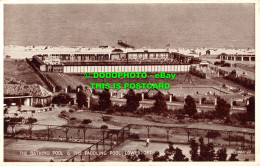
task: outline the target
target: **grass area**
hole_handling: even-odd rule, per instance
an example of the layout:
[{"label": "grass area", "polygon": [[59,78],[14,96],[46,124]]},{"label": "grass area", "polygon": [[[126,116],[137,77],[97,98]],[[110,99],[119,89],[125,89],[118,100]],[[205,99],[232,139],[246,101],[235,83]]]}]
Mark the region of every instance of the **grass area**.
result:
[{"label": "grass area", "polygon": [[223,85],[224,84],[239,88],[244,91],[247,92],[251,92],[249,93],[255,94],[255,91],[250,89],[246,87],[236,83],[230,80],[228,80],[222,77],[216,77],[211,79],[214,81],[215,81],[215,82]]},{"label": "grass area", "polygon": [[34,71],[31,67],[26,61],[27,60],[18,60],[13,59],[9,60],[4,60],[4,76],[9,77],[11,77],[17,80],[20,80],[28,84],[38,84],[42,86],[46,87],[44,83],[40,78]]},{"label": "grass area", "polygon": [[[57,85],[63,87],[61,88],[65,88],[69,86],[73,88],[74,89],[79,85],[85,85],[83,84],[85,83],[80,80],[74,78],[66,74],[60,73],[44,72],[46,73],[43,73],[47,78],[57,86]],[[82,77],[84,77],[83,75]]]},{"label": "grass area", "polygon": [[237,62],[236,67],[245,70],[243,71],[248,71],[254,73],[255,73],[255,65],[247,64],[240,64],[238,63]]},{"label": "grass area", "polygon": [[243,66],[239,67],[219,67],[219,69],[222,69],[226,71],[233,72],[231,71],[235,70],[237,74],[242,75],[243,75],[244,71],[245,73],[244,77],[248,78],[252,80],[255,80],[255,74],[254,70],[252,73],[250,70],[249,71],[247,67],[244,68]]}]

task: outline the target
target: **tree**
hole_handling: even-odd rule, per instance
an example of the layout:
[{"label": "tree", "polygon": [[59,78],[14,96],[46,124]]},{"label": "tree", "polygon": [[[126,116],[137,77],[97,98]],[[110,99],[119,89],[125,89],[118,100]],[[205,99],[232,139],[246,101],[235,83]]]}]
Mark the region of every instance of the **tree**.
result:
[{"label": "tree", "polygon": [[105,133],[108,128],[108,126],[107,125],[103,125],[101,126],[101,130],[103,137],[103,151],[105,149],[104,144],[105,144],[104,137]]},{"label": "tree", "polygon": [[8,125],[4,128],[6,128],[6,133],[7,131],[7,127],[10,125],[12,129],[12,134],[14,137],[16,133],[15,128],[15,127],[21,123],[23,121],[24,117],[6,117],[5,119],[4,117],[5,125]]},{"label": "tree", "polygon": [[164,153],[165,154],[160,156],[160,154],[157,150],[153,155],[153,161],[189,161],[189,160],[184,154],[183,156],[182,150],[177,147],[178,148],[175,148],[173,147],[173,143],[169,143],[169,148],[165,149]]},{"label": "tree", "polygon": [[14,137],[15,135],[15,128],[18,122],[16,117],[14,117],[10,119],[9,123],[12,129],[12,133]]},{"label": "tree", "polygon": [[182,150],[177,147],[175,150],[175,153],[173,157],[173,161],[189,161],[189,160],[184,154],[183,156]]},{"label": "tree", "polygon": [[203,137],[200,137],[199,140],[200,144],[200,148],[199,161],[214,161],[215,154],[214,145],[213,143],[205,144],[204,145],[204,141]]},{"label": "tree", "polygon": [[78,104],[78,108],[81,109],[82,107],[86,105],[87,100],[87,96],[85,92],[84,93],[83,89],[80,89],[77,93],[76,98],[77,96],[77,100],[76,100]]},{"label": "tree", "polygon": [[224,147],[220,149],[217,151],[217,158],[215,158],[219,161],[226,161],[227,157],[227,149]]},{"label": "tree", "polygon": [[158,113],[159,114],[162,112],[169,110],[167,109],[167,105],[164,98],[163,94],[159,91],[158,91],[157,95],[155,97],[155,102],[152,108],[154,112]]},{"label": "tree", "polygon": [[66,93],[62,92],[57,95],[53,97],[52,102],[52,103],[60,105],[61,104],[68,104],[71,100],[72,98]]},{"label": "tree", "polygon": [[10,121],[9,123],[10,120],[6,118],[4,118],[4,134],[7,134],[8,128]]},{"label": "tree", "polygon": [[139,106],[140,105],[139,103],[140,99],[135,93],[133,89],[130,89],[126,95],[127,96],[125,96],[127,100],[126,105],[127,103],[127,107],[126,107],[128,111],[132,112],[136,110]]},{"label": "tree", "polygon": [[168,147],[169,145],[169,147],[165,149],[164,153],[168,156],[170,156],[174,154],[176,150],[173,146],[173,143],[171,142],[170,141]]},{"label": "tree", "polygon": [[65,133],[66,137],[66,141],[70,140],[69,139],[68,134],[70,127],[70,125],[66,124],[68,125],[63,125],[63,132]]},{"label": "tree", "polygon": [[109,91],[108,89],[104,89],[100,95],[99,93],[99,102],[98,100],[99,109],[104,110],[105,110],[111,106],[111,101]]},{"label": "tree", "polygon": [[216,110],[217,116],[220,118],[224,118],[229,116],[231,105],[227,103],[223,98],[222,100],[219,96],[217,99],[217,104],[215,108]]},{"label": "tree", "polygon": [[239,155],[235,153],[232,153],[229,159],[229,161],[239,161],[239,159],[235,158]]},{"label": "tree", "polygon": [[39,120],[35,119],[37,118],[29,117],[26,122],[26,123],[29,127],[30,139],[32,138],[32,129],[34,125],[34,123],[35,123]]},{"label": "tree", "polygon": [[5,108],[4,110],[4,114],[8,113],[8,108]]},{"label": "tree", "polygon": [[146,162],[150,160],[149,158],[145,156],[144,152],[140,152],[138,156],[138,158],[139,158],[141,162]]},{"label": "tree", "polygon": [[71,86],[68,86],[67,88],[67,92],[70,93],[72,89]]},{"label": "tree", "polygon": [[236,76],[236,70],[234,70],[230,73],[230,77],[235,78],[236,78],[237,74]]},{"label": "tree", "polygon": [[81,85],[80,85],[76,87],[77,92],[78,91],[83,90],[83,86]]},{"label": "tree", "polygon": [[144,152],[141,152],[141,151],[137,149],[135,152],[130,154],[126,155],[126,157],[128,160],[129,161],[133,161],[138,162],[136,161],[141,162],[145,162],[146,160],[146,162],[150,160],[150,159],[145,156]]},{"label": "tree", "polygon": [[83,135],[84,133],[83,137],[83,141],[85,144],[86,130],[87,130],[86,126],[90,123],[91,123],[93,122],[89,119],[84,119],[81,124],[80,127],[81,128],[83,129]]},{"label": "tree", "polygon": [[186,112],[190,117],[197,113],[196,105],[194,100],[189,94],[185,99],[184,109]]},{"label": "tree", "polygon": [[190,149],[191,159],[193,161],[198,161],[199,160],[199,156],[198,152],[199,146],[197,142],[196,143],[195,139],[191,139],[190,144],[191,151]]},{"label": "tree", "polygon": [[255,121],[255,96],[254,98],[253,96],[249,98],[249,105],[247,105],[247,109],[248,119],[250,121]]},{"label": "tree", "polygon": [[172,161],[172,159],[170,159],[170,155],[171,156],[175,154],[175,148],[173,147],[173,143],[170,142],[169,144],[169,148],[166,148],[164,152],[164,153],[165,154],[160,156],[160,154],[157,150],[153,155],[153,161]]}]

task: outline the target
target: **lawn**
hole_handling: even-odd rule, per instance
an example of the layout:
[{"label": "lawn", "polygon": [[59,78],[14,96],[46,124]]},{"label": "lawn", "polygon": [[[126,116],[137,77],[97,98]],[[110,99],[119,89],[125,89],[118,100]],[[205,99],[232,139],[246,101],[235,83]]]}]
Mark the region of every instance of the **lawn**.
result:
[{"label": "lawn", "polygon": [[85,85],[83,84],[85,83],[80,80],[74,78],[69,75],[61,73],[50,72],[47,72],[43,73],[49,80],[57,86],[61,86],[64,89],[69,86],[74,89],[78,86],[81,85]]},{"label": "lawn", "polygon": [[4,76],[7,77],[11,77],[17,80],[17,81],[20,80],[28,84],[38,84],[42,86],[46,87],[44,83],[40,78],[34,71],[31,67],[26,61],[27,60],[16,60],[12,59],[10,60],[4,60]]}]

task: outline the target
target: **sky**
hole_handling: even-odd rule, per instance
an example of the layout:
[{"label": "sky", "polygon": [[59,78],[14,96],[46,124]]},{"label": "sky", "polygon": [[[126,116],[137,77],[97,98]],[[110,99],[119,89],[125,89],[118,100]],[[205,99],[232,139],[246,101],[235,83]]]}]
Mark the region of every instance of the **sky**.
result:
[{"label": "sky", "polygon": [[116,46],[118,40],[122,40],[136,47],[159,48],[163,48],[169,44],[173,47],[216,47],[255,48],[255,5],[249,4],[43,4],[24,4],[20,5],[14,4],[10,4],[4,5],[4,45],[33,45],[76,46],[92,46],[107,45]]}]

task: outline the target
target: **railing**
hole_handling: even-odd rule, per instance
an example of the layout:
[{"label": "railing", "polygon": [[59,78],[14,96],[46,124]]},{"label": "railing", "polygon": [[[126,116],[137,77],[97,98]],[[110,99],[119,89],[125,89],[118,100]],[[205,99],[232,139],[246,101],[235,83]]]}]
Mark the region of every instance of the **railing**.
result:
[{"label": "railing", "polygon": [[143,65],[191,65],[188,63],[183,63],[174,61],[172,62],[169,60],[171,59],[164,61],[147,61],[127,60],[129,61],[124,60],[120,60],[116,61],[117,60],[105,61],[95,61],[81,62],[83,61],[77,62],[79,61],[71,62],[63,62],[64,66],[107,66],[124,65],[132,65],[136,66]]},{"label": "railing", "polygon": [[[79,153],[66,160],[65,162],[90,162],[97,161],[107,154],[116,147],[127,140],[130,136],[130,131],[131,125],[128,125],[119,130],[115,130],[108,132],[107,131],[107,136],[99,141],[93,145],[84,150],[83,150]],[[116,136],[116,138],[112,138],[115,136]]]},{"label": "railing", "polygon": [[[172,142],[175,144],[184,144],[188,145],[191,139],[195,139],[198,140],[201,136],[205,138],[205,141],[209,143],[212,142],[216,146],[227,146],[231,148],[247,151],[254,153],[255,151],[255,134],[253,129],[244,129],[239,130],[228,126],[226,130],[220,129],[207,129],[211,127],[203,128],[194,128],[179,124],[165,125],[158,125],[128,124],[124,127],[120,129],[111,129],[101,130],[100,128],[64,126],[46,125],[36,124],[33,126],[34,130],[28,126],[23,124],[17,124],[9,127],[9,134],[13,135],[15,139],[22,139],[46,141],[55,141],[79,143],[95,143],[94,144],[74,155],[65,161],[67,162],[86,161],[96,161],[109,154],[109,152],[129,138],[133,141],[143,141],[150,137],[150,142],[156,142],[167,143]],[[80,130],[80,134],[74,134]],[[35,130],[36,125],[39,130]],[[82,129],[85,131],[83,135]],[[82,133],[84,138],[82,140]],[[88,139],[88,142],[84,141]]]},{"label": "railing", "polygon": [[[151,141],[160,142],[166,142],[164,143],[172,142],[176,144],[189,144],[190,138],[198,139],[202,136],[206,139],[208,143],[211,142],[216,146],[225,146],[247,150],[254,152],[255,138],[255,133],[252,131],[243,130],[241,131],[227,130],[213,129],[193,128],[185,126],[178,125],[174,126],[164,125],[166,126],[160,125],[149,125],[135,124],[131,124],[131,130],[132,136],[134,132],[134,134],[137,139],[135,140],[144,140],[149,137]],[[146,130],[148,132],[143,132]]]}]

